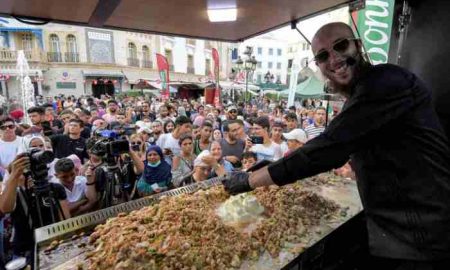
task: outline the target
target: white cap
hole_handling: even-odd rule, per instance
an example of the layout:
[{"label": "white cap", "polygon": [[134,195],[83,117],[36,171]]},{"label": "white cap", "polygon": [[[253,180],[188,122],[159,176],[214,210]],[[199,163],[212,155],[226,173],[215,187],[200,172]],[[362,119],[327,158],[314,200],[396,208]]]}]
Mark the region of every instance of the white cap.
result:
[{"label": "white cap", "polygon": [[307,141],[307,136],[304,130],[300,129],[294,129],[288,133],[283,133],[284,138],[285,138],[288,140],[296,140],[302,143],[306,143]]},{"label": "white cap", "polygon": [[137,133],[141,133],[144,132],[148,134],[149,134],[153,133],[151,129],[147,127],[143,127],[139,128],[139,129]]},{"label": "white cap", "polygon": [[207,150],[203,150],[196,158],[194,161],[194,167],[208,167],[210,166],[205,163],[204,163],[202,159],[206,156],[210,154],[211,153]]}]

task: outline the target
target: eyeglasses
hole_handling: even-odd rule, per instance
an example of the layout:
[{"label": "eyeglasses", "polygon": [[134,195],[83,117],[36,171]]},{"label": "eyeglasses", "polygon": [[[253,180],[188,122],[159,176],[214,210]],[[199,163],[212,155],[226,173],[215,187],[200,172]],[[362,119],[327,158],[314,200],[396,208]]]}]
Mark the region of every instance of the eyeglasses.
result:
[{"label": "eyeglasses", "polygon": [[131,142],[131,145],[140,145],[143,143],[139,141],[136,142]]},{"label": "eyeglasses", "polygon": [[[340,54],[346,52],[350,45],[351,40],[352,41],[359,40],[358,38],[347,38],[336,41],[331,48],[336,52]],[[325,62],[329,59],[330,55],[330,52],[325,50],[321,50],[321,51],[317,53],[314,57],[314,61],[316,61],[316,63],[321,63]]]},{"label": "eyeglasses", "polygon": [[0,127],[1,130],[12,129],[16,128],[15,127],[15,125],[11,124],[9,125],[4,125]]}]

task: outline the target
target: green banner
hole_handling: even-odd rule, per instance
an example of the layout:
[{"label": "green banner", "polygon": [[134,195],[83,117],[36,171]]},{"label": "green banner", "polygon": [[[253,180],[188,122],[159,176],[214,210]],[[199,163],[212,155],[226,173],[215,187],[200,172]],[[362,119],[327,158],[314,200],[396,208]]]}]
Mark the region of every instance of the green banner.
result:
[{"label": "green banner", "polygon": [[374,64],[388,63],[389,48],[391,36],[394,8],[395,0],[366,0],[366,8],[357,12],[357,26],[366,50]]},{"label": "green banner", "polygon": [[76,89],[76,82],[56,82],[56,88],[59,89]]}]

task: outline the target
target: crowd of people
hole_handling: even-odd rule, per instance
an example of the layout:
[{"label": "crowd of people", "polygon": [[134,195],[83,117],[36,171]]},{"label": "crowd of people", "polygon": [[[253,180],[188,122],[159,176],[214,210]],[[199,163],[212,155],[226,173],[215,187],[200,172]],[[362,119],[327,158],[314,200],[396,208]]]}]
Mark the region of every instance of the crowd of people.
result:
[{"label": "crowd of people", "polygon": [[[51,224],[54,220],[44,211],[39,217],[34,211],[35,205],[29,203],[35,194],[35,181],[28,172],[30,164],[30,151],[52,151],[55,159],[47,164],[49,188],[54,200],[58,202],[59,219],[72,217],[126,201],[180,187],[235,171],[246,171],[258,162],[264,160],[273,162],[300,148],[308,141],[324,131],[328,115],[320,101],[307,100],[297,106],[287,107],[284,102],[274,102],[267,99],[254,99],[248,104],[225,102],[223,107],[212,106],[195,100],[171,100],[163,102],[158,98],[124,96],[120,98],[105,96],[98,98],[84,96],[79,98],[58,96],[37,99],[35,106],[23,111],[18,105],[4,112],[0,121],[0,176],[1,180],[0,211],[3,217],[3,261],[7,261],[9,255],[31,257],[34,245],[32,232],[38,225],[37,220],[44,219],[43,224]],[[113,155],[113,141],[127,142],[129,148]],[[110,177],[111,165],[117,165],[119,178],[117,183],[109,184],[118,179]],[[346,176],[352,176],[348,169],[343,168],[335,171]],[[12,227],[14,231],[12,242],[8,227]]]}]

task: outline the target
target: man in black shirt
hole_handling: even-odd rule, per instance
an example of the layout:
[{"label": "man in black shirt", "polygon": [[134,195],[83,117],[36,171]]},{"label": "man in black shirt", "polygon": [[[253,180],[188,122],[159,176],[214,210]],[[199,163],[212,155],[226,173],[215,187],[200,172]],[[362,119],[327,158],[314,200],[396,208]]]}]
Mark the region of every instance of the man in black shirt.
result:
[{"label": "man in black shirt", "polygon": [[52,143],[52,147],[56,158],[62,158],[67,157],[72,154],[76,154],[80,159],[83,164],[84,164],[85,159],[88,159],[88,155],[86,149],[86,140],[81,137],[81,132],[84,126],[83,120],[75,119],[71,119],[69,122],[68,134],[59,134],[51,136],[50,137]]},{"label": "man in black shirt", "polygon": [[322,133],[288,156],[251,174],[239,172],[223,183],[231,194],[248,191],[260,186],[275,184],[282,185],[342,166],[351,158],[367,222],[370,252],[373,262],[369,269],[450,269],[450,158],[448,142],[431,103],[431,93],[415,75],[400,67],[388,64],[372,66],[363,58],[361,41],[355,38],[350,27],[342,23],[332,23],[321,28],[313,38],[312,47],[317,65],[330,81],[332,90],[348,97],[343,109]]},{"label": "man in black shirt", "polygon": [[142,121],[144,116],[148,116],[152,122],[156,119],[156,118],[155,114],[151,112],[150,105],[151,104],[147,101],[143,101],[142,104],[141,112],[136,115],[136,121]]}]

